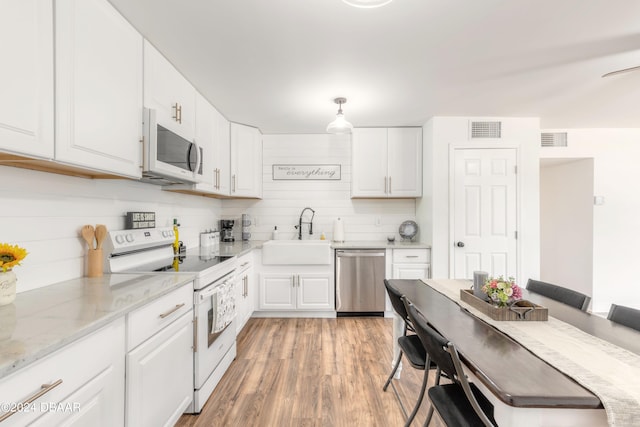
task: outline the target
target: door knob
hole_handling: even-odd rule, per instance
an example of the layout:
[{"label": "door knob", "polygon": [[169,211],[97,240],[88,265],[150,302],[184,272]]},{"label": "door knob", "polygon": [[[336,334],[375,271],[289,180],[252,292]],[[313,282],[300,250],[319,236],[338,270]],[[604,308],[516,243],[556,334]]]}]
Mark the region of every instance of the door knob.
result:
[{"label": "door knob", "polygon": [[456,244],[456,246],[461,248],[465,246],[464,242],[460,241],[459,240]]}]

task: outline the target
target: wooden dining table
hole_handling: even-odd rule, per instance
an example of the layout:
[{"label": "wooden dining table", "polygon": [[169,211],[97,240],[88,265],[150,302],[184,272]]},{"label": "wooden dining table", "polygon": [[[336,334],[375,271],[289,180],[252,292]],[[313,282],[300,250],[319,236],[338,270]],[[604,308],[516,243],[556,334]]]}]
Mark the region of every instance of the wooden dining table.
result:
[{"label": "wooden dining table", "polygon": [[[607,426],[607,417],[600,399],[593,393],[554,367],[502,332],[475,316],[448,297],[429,286],[429,281],[396,279],[388,282],[404,295],[424,314],[427,321],[448,339],[456,344],[469,375],[494,405],[495,416],[499,425],[512,426]],[[640,355],[640,333],[625,327],[616,325],[604,318],[587,313],[547,298],[525,291],[523,297],[535,303],[548,308],[550,315],[585,332],[627,349]]]}]

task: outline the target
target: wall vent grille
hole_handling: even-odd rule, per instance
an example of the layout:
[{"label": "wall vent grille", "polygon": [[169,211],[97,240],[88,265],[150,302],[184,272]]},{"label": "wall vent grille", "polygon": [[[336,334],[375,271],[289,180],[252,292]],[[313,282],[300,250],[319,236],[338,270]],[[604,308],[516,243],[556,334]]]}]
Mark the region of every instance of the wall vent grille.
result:
[{"label": "wall vent grille", "polygon": [[501,138],[501,121],[486,121],[480,122],[472,121],[471,124],[471,139],[480,138]]},{"label": "wall vent grille", "polygon": [[567,147],[567,132],[548,132],[541,134],[541,147]]}]

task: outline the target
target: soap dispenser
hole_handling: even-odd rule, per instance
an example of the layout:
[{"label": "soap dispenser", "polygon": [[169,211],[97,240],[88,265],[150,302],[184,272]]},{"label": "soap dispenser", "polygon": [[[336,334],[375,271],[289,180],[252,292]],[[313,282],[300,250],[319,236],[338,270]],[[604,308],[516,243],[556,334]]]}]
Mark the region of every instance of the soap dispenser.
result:
[{"label": "soap dispenser", "polygon": [[277,240],[278,233],[277,226],[275,226],[273,231],[272,234],[272,240]]}]

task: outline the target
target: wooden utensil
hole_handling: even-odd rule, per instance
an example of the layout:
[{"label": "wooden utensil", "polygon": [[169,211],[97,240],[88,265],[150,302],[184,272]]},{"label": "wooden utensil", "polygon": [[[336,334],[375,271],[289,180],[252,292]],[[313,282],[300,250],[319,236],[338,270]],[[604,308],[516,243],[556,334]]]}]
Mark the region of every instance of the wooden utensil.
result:
[{"label": "wooden utensil", "polygon": [[91,225],[84,225],[81,230],[81,233],[89,248],[90,249],[94,249],[95,231],[94,227]]},{"label": "wooden utensil", "polygon": [[101,249],[102,247],[103,242],[107,234],[107,229],[105,225],[99,224],[95,226],[96,249]]}]

